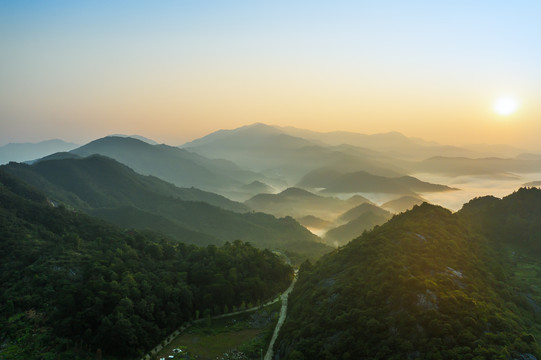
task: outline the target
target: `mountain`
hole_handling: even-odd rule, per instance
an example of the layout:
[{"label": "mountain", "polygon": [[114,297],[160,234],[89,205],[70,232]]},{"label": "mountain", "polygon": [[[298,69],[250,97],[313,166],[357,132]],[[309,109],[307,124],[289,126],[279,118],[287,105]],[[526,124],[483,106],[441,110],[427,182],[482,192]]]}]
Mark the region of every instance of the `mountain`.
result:
[{"label": "mountain", "polygon": [[302,217],[307,215],[311,215],[325,219],[332,219],[347,210],[368,200],[360,196],[353,197],[347,200],[343,200],[336,198],[321,196],[299,188],[289,188],[278,194],[259,194],[246,201],[245,204],[256,211],[260,211],[280,216]]},{"label": "mountain", "polygon": [[[278,127],[287,134],[329,145],[341,145],[345,144],[362,147],[381,152],[398,159],[405,160],[420,160],[432,156],[440,155],[447,156],[482,156],[486,153],[476,151],[474,146],[471,148],[443,145],[433,142],[426,141],[422,139],[408,137],[398,132],[392,132],[369,135],[365,134],[343,131],[337,131],[324,133],[290,127]],[[488,149],[479,147],[479,151]]]},{"label": "mountain", "polygon": [[329,167],[341,169],[362,169],[384,175],[399,175],[405,173],[393,164],[393,160],[377,152],[355,147],[334,147],[287,134],[281,129],[263,124],[254,124],[231,130],[221,130],[183,145],[182,148],[213,158],[223,158],[228,159],[240,165],[241,167],[264,173],[269,177],[282,179],[286,184],[295,184],[306,172],[323,167]]},{"label": "mountain", "polygon": [[322,359],[327,358],[350,359],[497,359],[533,359],[541,357],[541,348],[536,340],[541,336],[539,317],[541,313],[541,278],[537,275],[541,265],[541,189],[522,189],[502,200],[490,197],[475,199],[454,214],[443,208],[425,203],[397,216],[321,259],[314,265],[308,262],[301,266],[297,283],[289,298],[288,314],[275,346],[275,353],[282,359]]},{"label": "mountain", "polygon": [[258,194],[270,194],[276,192],[275,188],[261,181],[256,180],[250,183],[241,186],[235,191],[237,192],[232,191],[228,192],[229,196],[239,201],[245,201],[249,199]]},{"label": "mountain", "polygon": [[26,181],[47,193],[52,201],[62,203],[128,228],[146,228],[164,232],[184,242],[200,244],[219,243],[236,240],[251,241],[257,246],[291,252],[297,252],[311,257],[320,255],[328,250],[320,243],[319,239],[291,218],[278,219],[270,215],[259,213],[239,213],[226,209],[245,210],[245,206],[231,201],[221,196],[196,189],[180,189],[170,184],[153,177],[141,175],[114,160],[101,156],[93,156],[86,158],[43,161],[30,165],[12,163],[1,168]]},{"label": "mountain", "polygon": [[392,177],[379,176],[371,174],[365,171],[361,171],[350,173],[341,173],[333,171],[316,170],[305,175],[298,184],[297,186],[308,188],[323,188],[323,192],[328,193],[355,193],[359,192],[372,193],[407,194],[414,194],[418,192],[435,192],[456,190],[445,185],[434,184],[422,181],[412,176]]},{"label": "mountain", "polygon": [[236,189],[246,183],[256,180],[264,180],[264,177],[253,172],[243,170],[230,161],[209,159],[189,151],[165,145],[151,145],[139,140],[127,137],[107,137],[91,142],[70,152],[83,157],[95,154],[103,155],[114,159],[130,167],[139,173],[145,175],[153,175],[181,187],[195,187],[223,194],[230,189]]},{"label": "mountain", "polygon": [[78,146],[77,144],[67,142],[57,139],[49,140],[36,143],[11,143],[0,147],[0,165],[8,163],[11,161],[20,162],[30,161],[58,152],[70,151]]},{"label": "mountain", "polygon": [[364,214],[368,213],[372,213],[380,216],[390,218],[391,214],[388,211],[381,208],[376,205],[369,203],[363,203],[349,210],[340,216],[336,221],[343,222],[348,222],[353,220]]},{"label": "mountain", "polygon": [[154,233],[121,230],[105,222],[62,207],[54,207],[43,194],[0,170],[0,359],[133,359],[141,357],[181,325],[196,319],[198,315],[211,316],[223,313],[247,303],[256,303],[274,296],[285,289],[289,284],[293,275],[293,270],[269,250],[257,250],[249,244],[238,241],[218,247],[212,246],[202,248],[177,242]]},{"label": "mountain", "polygon": [[[31,174],[41,176],[55,186],[76,195],[87,204],[87,208],[106,207],[112,207],[124,205],[130,205],[142,208],[158,199],[169,198],[185,201],[201,201],[228,210],[239,212],[246,212],[250,209],[243,204],[229,200],[223,196],[193,188],[181,188],[152,176],[144,176],[137,173],[128,167],[108,157],[96,155],[83,158],[43,160],[28,166],[17,164],[6,165],[4,169],[22,177],[29,174],[23,179],[38,187],[38,182],[32,180]],[[65,203],[70,200],[61,198]]]},{"label": "mountain", "polygon": [[112,134],[114,135],[109,135],[109,137],[118,137],[131,138],[139,140],[152,145],[158,145],[158,142],[140,135],[132,135],[116,134]]},{"label": "mountain", "polygon": [[388,221],[391,217],[390,213],[375,213],[371,211],[366,212],[361,214],[360,215],[344,224],[331,229],[326,232],[323,237],[326,242],[335,246],[341,246],[360,235],[365,231],[370,230],[376,226],[381,225]]},{"label": "mountain", "polygon": [[330,227],[332,224],[332,222],[316,217],[312,215],[308,215],[296,219],[302,225],[309,229],[322,229]]},{"label": "mountain", "polygon": [[382,208],[387,210],[393,213],[400,213],[412,209],[416,205],[420,205],[425,201],[421,197],[417,196],[411,196],[405,195],[407,196],[402,196],[396,199],[391,200],[381,205]]},{"label": "mountain", "polygon": [[240,190],[246,191],[248,193],[271,193],[275,190],[272,187],[266,184],[256,180],[257,181],[254,181],[249,184],[243,185]]}]

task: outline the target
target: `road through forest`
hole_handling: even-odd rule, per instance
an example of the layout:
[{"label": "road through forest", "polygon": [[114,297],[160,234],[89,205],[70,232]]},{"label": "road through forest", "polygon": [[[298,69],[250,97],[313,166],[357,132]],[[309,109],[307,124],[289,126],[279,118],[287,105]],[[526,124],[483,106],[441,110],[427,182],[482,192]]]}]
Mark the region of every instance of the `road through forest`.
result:
[{"label": "road through forest", "polygon": [[288,302],[288,297],[290,293],[293,289],[297,279],[296,275],[288,289],[281,295],[282,305],[279,318],[277,323],[267,351],[264,360],[272,360],[273,354],[273,347],[279,333],[279,331],[285,320],[286,319]]}]

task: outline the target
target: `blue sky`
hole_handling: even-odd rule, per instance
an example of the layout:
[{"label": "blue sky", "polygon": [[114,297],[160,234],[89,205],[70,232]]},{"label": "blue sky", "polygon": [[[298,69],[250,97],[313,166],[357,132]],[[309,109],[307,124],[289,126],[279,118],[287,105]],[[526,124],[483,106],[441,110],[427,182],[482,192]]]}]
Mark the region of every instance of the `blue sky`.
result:
[{"label": "blue sky", "polygon": [[[171,143],[181,143],[220,128],[232,128],[257,121],[308,128],[320,131],[345,130],[369,133],[396,131],[446,143],[477,142],[527,144],[534,147],[541,129],[541,25],[541,2],[537,1],[227,1],[2,1],[0,8],[0,145],[13,141],[32,141],[55,137],[80,142],[111,133],[137,133]],[[491,111],[492,99],[503,94],[515,96],[521,104],[519,112],[503,120]]]}]

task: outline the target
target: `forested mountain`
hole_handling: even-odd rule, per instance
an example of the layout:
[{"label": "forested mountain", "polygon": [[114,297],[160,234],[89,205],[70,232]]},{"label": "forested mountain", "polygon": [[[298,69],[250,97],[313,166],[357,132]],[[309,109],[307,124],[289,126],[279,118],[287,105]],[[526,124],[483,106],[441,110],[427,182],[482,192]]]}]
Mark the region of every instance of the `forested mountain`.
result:
[{"label": "forested mountain", "polygon": [[256,211],[260,211],[280,216],[284,216],[289,215],[295,217],[301,217],[311,215],[332,220],[336,216],[360,204],[369,202],[366,198],[357,195],[345,200],[332,197],[321,196],[305,190],[297,188],[289,188],[277,194],[259,194],[246,201],[245,204]]},{"label": "forested mountain", "polygon": [[424,203],[352,241],[344,247],[324,257],[314,265],[307,263],[302,264],[298,281],[289,301],[288,316],[275,347],[281,359],[530,359],[541,356],[539,341],[541,332],[541,190],[535,189],[522,189],[502,200],[491,198],[475,199],[455,215],[443,208]]},{"label": "forested mountain", "polygon": [[[241,203],[230,200],[224,196],[194,188],[181,188],[153,176],[144,176],[137,173],[128,167],[110,158],[103,156],[96,155],[83,158],[41,160],[30,166],[22,164],[7,164],[4,169],[20,177],[36,186],[41,182],[35,177],[40,176],[54,186],[77,195],[84,205],[90,208],[101,207],[113,207],[123,205],[129,205],[141,207],[144,203],[155,202],[164,197],[173,198],[185,201],[201,201],[224,209],[241,213],[251,211],[248,207]],[[57,200],[70,201],[67,199],[61,198]]]},{"label": "forested mountain", "polygon": [[289,286],[293,270],[268,250],[260,250],[240,241],[202,248],[177,242],[154,233],[121,230],[102,221],[51,204],[44,195],[4,172],[0,173],[0,359],[86,359],[90,358],[133,359],[152,348],[174,329],[186,321],[225,312],[241,305],[265,300]]},{"label": "forested mountain", "polygon": [[358,192],[373,193],[404,194],[415,194],[418,192],[433,192],[450,191],[454,189],[445,185],[434,184],[422,181],[412,176],[390,177],[374,175],[365,171],[360,171],[348,173],[342,173],[336,172],[312,172],[304,176],[301,180],[298,185],[307,188],[323,188],[322,192],[329,193],[354,193]]},{"label": "forested mountain", "polygon": [[393,213],[399,213],[408,210],[412,209],[416,205],[420,205],[425,201],[419,196],[406,195],[386,202],[381,205],[382,208],[387,210]]},{"label": "forested mountain", "polygon": [[351,209],[344,213],[339,217],[338,217],[337,221],[344,222],[348,222],[357,218],[360,216],[370,212],[385,217],[390,218],[390,213],[386,210],[385,210],[378,206],[368,202],[359,205]]},{"label": "forested mountain", "polygon": [[73,153],[84,157],[95,154],[103,155],[114,159],[128,166],[143,175],[152,175],[182,187],[195,187],[210,191],[222,193],[231,190],[235,190],[243,185],[257,180],[266,181],[265,177],[259,174],[241,169],[232,161],[210,159],[189,151],[166,145],[152,145],[137,139],[111,136],[99,139],[71,151]]},{"label": "forested mountain", "polygon": [[363,213],[350,220],[344,224],[335,227],[327,231],[323,237],[327,243],[336,246],[340,246],[345,244],[355,237],[357,237],[365,231],[370,230],[376,226],[383,224],[390,219],[391,215],[384,210],[380,211],[374,211],[370,210]]},{"label": "forested mountain", "polygon": [[5,165],[3,169],[43,190],[52,200],[63,203],[126,228],[150,229],[168,234],[183,242],[199,244],[219,244],[227,241],[242,240],[251,242],[258,247],[276,249],[288,252],[294,252],[313,257],[323,254],[327,249],[316,236],[312,234],[291,218],[278,219],[273,216],[261,213],[238,213],[226,209],[245,210],[245,206],[217,195],[194,189],[181,189],[153,177],[141,175],[114,160],[101,156],[92,156],[87,158],[41,161],[33,165],[15,164]]}]

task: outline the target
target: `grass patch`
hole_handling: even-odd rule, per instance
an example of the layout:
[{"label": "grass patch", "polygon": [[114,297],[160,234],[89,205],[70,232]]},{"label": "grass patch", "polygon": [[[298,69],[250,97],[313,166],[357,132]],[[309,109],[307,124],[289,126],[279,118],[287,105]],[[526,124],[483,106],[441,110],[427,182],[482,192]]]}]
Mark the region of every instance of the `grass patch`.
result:
[{"label": "grass patch", "polygon": [[277,303],[264,309],[254,312],[221,319],[213,319],[208,325],[208,321],[203,321],[194,325],[178,336],[158,353],[158,358],[163,357],[167,359],[169,355],[173,355],[173,348],[183,348],[190,354],[190,359],[210,360],[221,359],[224,354],[236,350],[240,351],[246,355],[242,359],[260,359],[261,354],[265,354],[277,320],[281,304]]}]

